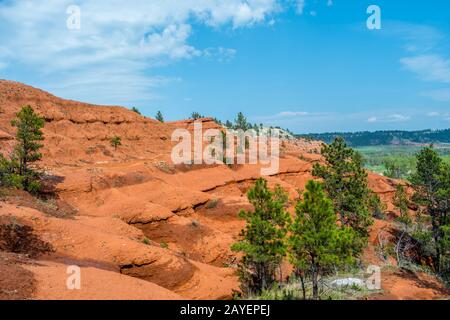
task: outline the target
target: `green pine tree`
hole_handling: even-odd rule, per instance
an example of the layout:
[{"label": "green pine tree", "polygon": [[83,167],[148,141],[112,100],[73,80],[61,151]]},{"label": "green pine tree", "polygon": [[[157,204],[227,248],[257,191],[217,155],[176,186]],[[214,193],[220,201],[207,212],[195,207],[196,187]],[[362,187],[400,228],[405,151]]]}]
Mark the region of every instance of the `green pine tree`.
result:
[{"label": "green pine tree", "polygon": [[156,115],[155,119],[162,123],[164,122],[164,118],[162,112],[160,111],[159,110],[156,114]]},{"label": "green pine tree", "polygon": [[281,187],[274,193],[267,188],[267,181],[263,179],[259,179],[254,186],[249,190],[247,195],[250,202],[254,207],[254,211],[241,211],[240,216],[246,220],[246,227],[241,232],[242,240],[232,246],[232,251],[242,252],[243,256],[239,266],[239,274],[241,282],[242,292],[247,295],[258,294],[263,290],[271,288],[276,279],[276,272],[280,265],[285,254],[285,244],[286,228],[289,216],[285,209],[285,204],[286,197],[282,195]]},{"label": "green pine tree", "polygon": [[431,232],[433,241],[435,266],[437,271],[447,277],[450,269],[450,258],[449,254],[450,248],[449,244],[450,216],[450,166],[444,163],[432,146],[423,148],[416,156],[417,160],[417,166],[416,173],[411,177],[411,181],[416,192],[414,198],[417,202],[425,207],[428,214],[431,218]]},{"label": "green pine tree", "polygon": [[393,202],[394,206],[398,209],[400,216],[399,214],[398,220],[404,224],[406,225],[410,225],[412,221],[408,213],[408,209],[409,199],[404,186],[399,184],[397,185],[396,186],[396,190],[393,197]]},{"label": "green pine tree", "polygon": [[19,162],[19,174],[23,175],[28,172],[28,164],[40,160],[43,155],[38,151],[44,146],[39,142],[44,140],[42,129],[45,123],[45,120],[34,112],[33,108],[29,106],[24,106],[16,116],[17,118],[11,121],[12,126],[17,127],[16,138],[17,144],[14,151],[14,155]]},{"label": "green pine tree", "polygon": [[382,201],[379,195],[372,191],[369,195],[368,200],[367,198],[367,203],[369,210],[373,217],[377,218],[378,219],[383,219],[385,218],[384,213],[386,211],[387,207],[386,203]]},{"label": "green pine tree", "polygon": [[191,119],[196,120],[203,118],[204,118],[204,116],[197,112],[193,112],[191,115]]},{"label": "green pine tree", "polygon": [[236,117],[235,122],[234,129],[238,130],[241,129],[241,130],[245,131],[251,128],[251,124],[248,123],[246,118],[242,112],[239,112]]},{"label": "green pine tree", "polygon": [[138,108],[134,107],[133,106],[131,110],[136,113],[140,115],[141,115],[141,113]]},{"label": "green pine tree", "polygon": [[326,195],[321,184],[310,180],[306,186],[306,192],[304,193],[303,200],[298,202],[296,208],[296,217],[290,228],[291,233],[288,240],[289,246],[289,253],[290,259],[295,268],[295,273],[301,277],[304,299],[306,295],[304,284],[305,277],[311,278],[313,291],[313,299],[318,300],[320,295],[318,282],[319,278],[330,272],[333,268],[345,265],[351,265],[354,261],[354,257],[356,253],[353,247],[355,233],[351,228],[338,225],[332,202]]},{"label": "green pine tree", "polygon": [[113,146],[116,151],[117,149],[117,147],[121,145],[122,145],[121,138],[119,136],[115,136],[110,139],[111,146]]},{"label": "green pine tree", "polygon": [[16,114],[16,119],[11,121],[12,126],[17,127],[16,136],[17,143],[14,149],[9,166],[10,173],[8,176],[11,185],[32,192],[36,192],[40,189],[39,174],[35,171],[30,169],[29,165],[34,162],[41,160],[42,155],[39,151],[43,146],[40,142],[44,140],[42,129],[44,127],[45,119],[36,114],[31,106],[24,106],[19,113]]},{"label": "green pine tree", "polygon": [[393,202],[394,206],[398,209],[400,215],[396,218],[402,225],[402,229],[396,245],[395,250],[397,258],[397,263],[400,267],[402,264],[402,248],[402,244],[405,237],[410,232],[409,228],[411,227],[412,221],[409,215],[408,205],[409,203],[409,199],[405,189],[401,184],[396,185],[396,190],[393,197]]},{"label": "green pine tree", "polygon": [[20,189],[24,189],[24,177],[18,174],[19,163],[14,159],[6,159],[0,152],[0,188],[5,187]]},{"label": "green pine tree", "polygon": [[325,190],[332,201],[335,209],[338,214],[342,224],[352,227],[360,236],[361,242],[358,246],[362,249],[367,239],[370,225],[373,223],[369,208],[369,201],[371,192],[368,186],[368,177],[363,165],[363,160],[360,154],[347,146],[343,138],[336,138],[332,144],[328,145],[323,145],[321,152],[327,164],[323,165],[318,163],[314,165],[312,175],[323,179]]}]

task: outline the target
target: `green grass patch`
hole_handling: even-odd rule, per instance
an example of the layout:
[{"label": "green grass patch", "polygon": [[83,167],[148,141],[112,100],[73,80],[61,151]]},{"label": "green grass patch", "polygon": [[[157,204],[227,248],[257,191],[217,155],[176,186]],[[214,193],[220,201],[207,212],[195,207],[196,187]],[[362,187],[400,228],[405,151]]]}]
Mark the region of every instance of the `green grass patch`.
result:
[{"label": "green grass patch", "polygon": [[[388,165],[393,163],[398,170],[398,178],[407,179],[415,172],[416,164],[416,160],[415,155],[424,147],[412,145],[381,145],[377,146],[358,147],[354,149],[361,153],[365,161],[365,166],[367,169],[382,175],[390,175],[387,166]],[[445,162],[450,164],[450,145],[436,145],[435,149]]]}]

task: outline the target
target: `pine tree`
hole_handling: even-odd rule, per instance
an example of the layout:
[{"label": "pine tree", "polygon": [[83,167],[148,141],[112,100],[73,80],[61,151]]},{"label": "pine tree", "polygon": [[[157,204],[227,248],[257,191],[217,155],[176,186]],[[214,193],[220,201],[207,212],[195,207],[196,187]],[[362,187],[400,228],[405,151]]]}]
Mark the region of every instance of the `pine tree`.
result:
[{"label": "pine tree", "polygon": [[436,268],[439,273],[449,273],[450,261],[449,252],[450,220],[449,216],[450,206],[450,166],[444,163],[432,146],[423,148],[416,156],[417,160],[417,167],[416,172],[411,178],[413,186],[416,192],[414,197],[417,201],[426,208],[427,212],[431,218],[432,229],[431,229],[433,244],[435,251],[435,262]]},{"label": "pine tree", "polygon": [[39,151],[43,146],[40,142],[44,140],[42,129],[46,121],[34,112],[33,108],[29,106],[24,106],[19,113],[16,114],[16,119],[11,121],[12,126],[17,127],[16,138],[17,143],[15,147],[10,160],[5,162],[6,158],[2,160],[3,184],[26,190],[32,193],[38,192],[40,188],[39,175],[37,171],[30,169],[29,164],[41,160],[42,155]]},{"label": "pine tree", "polygon": [[191,119],[196,120],[203,118],[203,117],[200,113],[196,112],[193,112],[191,115]]},{"label": "pine tree", "polygon": [[[305,275],[312,280],[313,294],[313,299],[319,299],[319,288],[318,284],[319,278],[331,271],[335,267],[352,264],[354,261],[355,252],[353,248],[355,233],[351,228],[338,225],[332,202],[326,195],[321,184],[310,180],[306,186],[306,192],[304,193],[303,200],[298,202],[296,208],[296,217],[290,228],[291,234],[288,241],[289,245],[289,253],[290,259],[295,268],[295,273],[301,276],[301,280],[303,285]],[[303,291],[305,299],[305,289]]]},{"label": "pine tree", "polygon": [[134,107],[133,106],[131,110],[136,113],[140,115],[141,115],[141,113],[138,108]]},{"label": "pine tree", "polygon": [[384,212],[386,211],[387,207],[386,203],[382,201],[378,194],[374,193],[376,192],[371,191],[367,200],[367,202],[368,208],[373,217],[377,218],[378,219],[383,219],[384,217]]},{"label": "pine tree", "polygon": [[254,207],[254,211],[241,211],[240,216],[246,220],[246,227],[241,232],[242,240],[232,246],[232,251],[242,252],[243,256],[239,266],[239,274],[241,281],[242,291],[248,295],[254,293],[258,294],[263,290],[270,288],[274,282],[276,277],[276,270],[278,269],[285,254],[285,244],[286,226],[289,216],[285,209],[285,204],[286,197],[282,195],[282,192],[280,188],[274,193],[269,190],[267,186],[267,181],[263,179],[258,179],[254,187],[249,190],[247,195],[250,202]]},{"label": "pine tree", "polygon": [[20,189],[24,189],[23,182],[24,178],[17,173],[19,166],[17,161],[12,159],[11,160],[6,158],[0,153],[0,188],[5,187],[10,187]]},{"label": "pine tree", "polygon": [[164,122],[164,118],[162,112],[160,111],[158,111],[155,118],[157,118],[155,119],[162,123]]},{"label": "pine tree", "polygon": [[328,145],[323,145],[321,152],[327,164],[323,165],[317,163],[314,165],[312,175],[323,179],[325,191],[333,202],[334,207],[340,218],[341,224],[351,226],[360,236],[361,241],[360,246],[361,251],[368,236],[369,228],[373,221],[369,211],[369,197],[371,192],[368,187],[368,177],[363,165],[363,160],[360,154],[347,146],[343,138],[336,138],[332,144]]},{"label": "pine tree", "polygon": [[439,182],[440,186],[437,193],[439,204],[439,211],[440,213],[438,217],[439,221],[438,240],[439,252],[442,252],[439,262],[439,272],[449,284],[450,272],[450,164],[442,164],[442,171],[439,177]]},{"label": "pine tree", "polygon": [[110,139],[111,146],[113,146],[115,150],[116,150],[118,146],[122,145],[121,140],[121,138],[119,136],[115,136]]},{"label": "pine tree", "polygon": [[253,129],[257,136],[259,136],[260,132],[260,130],[259,125],[257,125],[256,123],[252,125],[250,123],[250,127]]},{"label": "pine tree", "polygon": [[241,130],[246,131],[251,128],[251,124],[248,123],[246,118],[242,112],[239,112],[236,117],[235,122],[234,129],[238,130],[241,129]]},{"label": "pine tree", "polygon": [[408,207],[409,199],[405,189],[401,184],[396,185],[396,189],[395,193],[393,197],[393,202],[394,206],[399,210],[400,215],[397,219],[402,225],[402,229],[395,248],[397,258],[397,262],[400,267],[402,264],[401,256],[402,247],[402,243],[406,235],[409,234],[409,228],[412,224],[412,220],[408,213]]},{"label": "pine tree", "polygon": [[399,221],[406,225],[410,225],[412,221],[408,214],[408,207],[409,199],[404,186],[403,186],[399,184],[397,185],[396,186],[396,190],[393,197],[393,202],[394,206],[399,210],[400,215],[398,218]]},{"label": "pine tree", "polygon": [[11,121],[12,126],[17,127],[16,138],[18,143],[14,150],[14,157],[16,157],[19,163],[19,174],[24,175],[29,171],[28,164],[34,162],[38,161],[42,158],[42,154],[38,151],[44,146],[39,142],[44,140],[42,129],[45,123],[45,120],[34,112],[33,108],[29,106],[24,106],[16,116],[18,118]]}]

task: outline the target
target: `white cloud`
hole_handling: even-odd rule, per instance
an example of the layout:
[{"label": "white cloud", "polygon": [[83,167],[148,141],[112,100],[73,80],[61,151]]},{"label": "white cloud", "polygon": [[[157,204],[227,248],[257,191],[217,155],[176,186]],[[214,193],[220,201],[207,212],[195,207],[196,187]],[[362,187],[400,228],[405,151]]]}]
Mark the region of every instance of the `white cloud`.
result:
[{"label": "white cloud", "polygon": [[437,112],[433,111],[426,114],[428,117],[439,118],[440,118],[446,121],[450,120],[450,113],[448,112]]},{"label": "white cloud", "polygon": [[328,0],[327,2],[327,6],[331,7],[332,5],[333,7],[333,0]]},{"label": "white cloud", "polygon": [[[404,46],[405,51],[411,54],[415,53],[416,55],[399,59],[404,68],[416,74],[417,77],[423,81],[442,83],[450,83],[450,59],[439,54],[429,53],[436,50],[444,39],[445,41],[445,35],[436,28],[425,25],[420,25],[404,23],[391,23],[391,33],[401,37],[407,42]],[[425,91],[420,93],[421,95],[432,99],[436,101],[446,102],[450,102],[450,88],[438,89]]]},{"label": "white cloud", "polygon": [[303,116],[307,116],[311,114],[307,112],[297,111],[284,111],[279,113],[275,116],[282,117],[290,117]]},{"label": "white cloud", "polygon": [[409,23],[401,21],[392,21],[388,20],[383,23],[387,28],[383,28],[383,34],[403,41],[403,46],[406,51],[410,52],[414,52],[417,54],[427,54],[437,46],[446,36],[439,30],[431,26],[419,24]]},{"label": "white cloud", "polygon": [[410,116],[403,115],[399,114],[394,114],[387,116],[384,120],[387,122],[402,122],[410,120]]},{"label": "white cloud", "polygon": [[[188,43],[193,32],[192,28],[193,22],[216,28],[227,26],[233,29],[247,27],[264,22],[280,9],[278,0],[229,0],[225,1],[211,0],[133,0],[126,3],[118,0],[79,0],[75,2],[81,8],[81,30],[69,30],[66,26],[67,15],[66,10],[68,6],[73,4],[73,0],[57,0],[23,1],[0,1],[0,60],[20,65],[29,72],[40,78],[53,79],[52,83],[39,84],[49,90],[54,88],[63,95],[81,90],[88,94],[89,88],[81,88],[88,80],[92,96],[108,96],[111,90],[117,89],[119,97],[148,95],[148,86],[161,85],[160,78],[155,75],[148,75],[154,66],[167,64],[179,60],[212,55],[219,60],[229,60],[236,54],[236,50],[222,47],[213,49],[197,48]],[[114,89],[102,91],[108,83]],[[109,76],[108,80],[99,76]]]},{"label": "white cloud", "polygon": [[259,120],[268,121],[276,121],[293,120],[293,119],[297,120],[308,119],[326,117],[330,115],[330,113],[323,112],[323,113],[316,112],[296,111],[283,111],[276,114],[264,116],[258,116],[254,117],[254,120],[261,121]]},{"label": "white cloud", "polygon": [[404,122],[410,120],[411,117],[409,116],[398,114],[397,114],[386,115],[388,116],[377,117],[373,116],[367,119],[367,120],[369,123],[381,122],[387,123]]},{"label": "white cloud", "polygon": [[445,83],[450,83],[450,59],[446,59],[439,55],[429,54],[431,55],[421,55],[413,57],[402,58],[401,63],[409,70],[415,73],[422,79],[426,81],[433,81]]},{"label": "white cloud", "polygon": [[217,48],[208,48],[204,50],[203,49],[202,55],[206,57],[212,57],[216,59],[221,62],[224,62],[229,61],[233,59],[237,53],[237,49],[219,47]]}]

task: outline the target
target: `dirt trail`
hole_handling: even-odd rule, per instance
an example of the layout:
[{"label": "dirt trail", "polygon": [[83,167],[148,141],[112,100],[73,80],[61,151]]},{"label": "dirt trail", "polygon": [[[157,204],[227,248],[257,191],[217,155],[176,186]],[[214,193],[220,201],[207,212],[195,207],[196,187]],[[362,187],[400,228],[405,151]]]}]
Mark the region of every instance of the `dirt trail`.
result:
[{"label": "dirt trail", "polygon": [[380,300],[428,300],[449,299],[449,292],[444,288],[442,284],[433,277],[427,274],[420,272],[412,272],[401,270],[391,270],[387,269],[382,272],[382,288],[384,293],[373,297],[373,299]]}]

